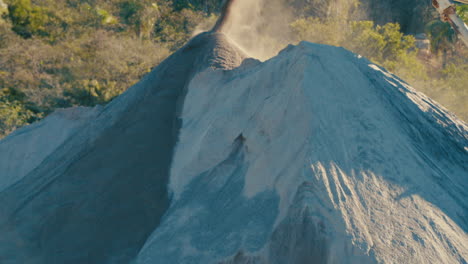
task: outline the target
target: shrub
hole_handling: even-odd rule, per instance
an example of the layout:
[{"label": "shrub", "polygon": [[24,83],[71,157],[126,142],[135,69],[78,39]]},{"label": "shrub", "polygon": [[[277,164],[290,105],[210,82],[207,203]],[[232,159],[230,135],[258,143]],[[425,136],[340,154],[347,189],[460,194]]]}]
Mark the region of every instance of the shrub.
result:
[{"label": "shrub", "polygon": [[4,136],[10,132],[24,125],[29,124],[43,117],[43,114],[39,112],[35,106],[31,104],[24,102],[25,96],[24,94],[16,90],[12,89],[0,89],[0,137]]}]

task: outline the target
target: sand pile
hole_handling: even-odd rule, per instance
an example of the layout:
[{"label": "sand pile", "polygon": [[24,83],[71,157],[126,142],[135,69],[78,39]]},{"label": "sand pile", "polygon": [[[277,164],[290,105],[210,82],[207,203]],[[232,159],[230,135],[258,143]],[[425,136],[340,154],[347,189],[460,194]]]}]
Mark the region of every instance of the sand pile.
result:
[{"label": "sand pile", "polygon": [[189,81],[197,73],[207,68],[229,70],[239,65],[246,56],[221,33],[203,33],[195,38],[156,68],[140,82],[102,109],[74,109],[67,112],[80,112],[75,122],[58,113],[37,124],[20,130],[0,142],[0,231],[0,263],[127,263],[136,255],[148,236],[158,225],[169,204],[167,185],[173,151],[180,128],[180,119],[178,114],[181,110]]},{"label": "sand pile", "polygon": [[182,125],[171,168],[169,183],[172,200],[161,224],[147,241],[138,256],[136,263],[330,263],[465,263],[468,258],[468,130],[465,124],[429,98],[419,93],[399,79],[361,57],[343,49],[304,42],[297,46],[291,46],[267,62],[246,64],[229,72],[208,69],[197,75],[190,83],[182,112]]},{"label": "sand pile", "polygon": [[125,93],[103,108],[66,110],[30,127],[23,128],[0,142],[0,263],[97,263],[228,263],[232,264],[289,263],[466,263],[468,259],[468,131],[467,125],[430,99],[364,58],[340,48],[308,43],[288,47],[274,58],[263,63],[249,58],[219,30],[198,35]]}]

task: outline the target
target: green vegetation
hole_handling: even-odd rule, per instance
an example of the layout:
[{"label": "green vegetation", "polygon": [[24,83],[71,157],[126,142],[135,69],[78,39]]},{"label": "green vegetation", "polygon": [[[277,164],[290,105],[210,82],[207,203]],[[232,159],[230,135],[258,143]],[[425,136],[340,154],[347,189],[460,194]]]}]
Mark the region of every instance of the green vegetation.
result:
[{"label": "green vegetation", "polygon": [[39,0],[6,0],[7,7],[0,1],[0,138],[17,128],[43,118],[55,109],[80,105],[89,106],[107,103],[135,83],[168,55],[189,39],[196,26],[201,22],[213,20],[213,16],[193,9],[174,8],[170,1],[124,0],[109,1],[99,0],[81,1]]},{"label": "green vegetation", "polygon": [[[41,119],[56,109],[80,105],[89,106],[107,103],[136,82],[153,67],[186,42],[197,28],[207,28],[214,23],[220,0],[83,0],[79,1],[57,0],[0,0],[0,138],[17,128]],[[468,121],[467,100],[468,67],[466,49],[462,46],[448,25],[437,20],[427,25],[427,31],[432,41],[432,56],[422,59],[415,47],[415,37],[402,33],[398,24],[375,25],[372,21],[355,21],[359,16],[359,0],[314,1],[313,5],[304,0],[295,0],[293,6],[297,8],[295,14],[299,19],[291,22],[291,32],[295,40],[305,40],[344,47],[362,55],[396,73],[464,118]],[[459,6],[458,13],[466,19],[467,6]]]},{"label": "green vegetation", "polygon": [[458,5],[456,9],[457,13],[462,19],[465,23],[468,23],[468,5]]},{"label": "green vegetation", "polygon": [[29,124],[41,118],[42,118],[42,114],[36,109],[34,105],[30,104],[24,102],[25,95],[17,90],[11,89],[4,89],[0,91],[0,129],[3,133],[7,133],[11,132],[14,128]]}]

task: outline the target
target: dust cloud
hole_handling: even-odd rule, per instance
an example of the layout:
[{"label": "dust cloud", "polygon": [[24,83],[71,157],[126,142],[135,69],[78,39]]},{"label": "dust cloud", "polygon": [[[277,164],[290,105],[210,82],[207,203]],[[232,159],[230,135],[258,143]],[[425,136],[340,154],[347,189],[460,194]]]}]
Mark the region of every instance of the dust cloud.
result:
[{"label": "dust cloud", "polygon": [[[306,13],[305,10],[301,16],[293,9],[302,8],[299,6],[294,6],[294,1],[286,0],[236,0],[230,10],[229,19],[229,23],[223,28],[223,32],[227,35],[250,56],[261,60],[265,60],[274,56],[289,44],[298,42],[297,36],[294,36],[290,26],[292,22],[300,18]],[[349,19],[351,14],[355,18],[361,18],[366,17],[366,8],[362,5],[358,7],[359,0],[334,0],[332,1],[312,1],[304,4],[303,8],[307,9],[317,17],[326,18],[337,18],[336,21],[345,21]],[[334,30],[339,31],[345,30],[339,26]],[[320,40],[308,39],[310,41],[315,41],[320,42]],[[340,33],[334,32],[334,34],[342,34]]]},{"label": "dust cloud", "polygon": [[287,6],[283,0],[238,0],[233,4],[229,19],[229,23],[222,31],[250,56],[261,60],[265,60],[274,56],[289,43],[291,43],[293,39],[289,25],[294,18],[292,9]]}]

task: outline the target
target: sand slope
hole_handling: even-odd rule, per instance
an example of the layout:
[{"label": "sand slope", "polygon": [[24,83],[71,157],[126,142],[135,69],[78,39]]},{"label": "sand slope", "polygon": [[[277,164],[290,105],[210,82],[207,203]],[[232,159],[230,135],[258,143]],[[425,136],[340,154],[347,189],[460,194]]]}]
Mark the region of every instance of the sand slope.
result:
[{"label": "sand slope", "polygon": [[[195,73],[208,67],[228,69],[239,65],[244,57],[241,51],[229,45],[229,40],[221,33],[204,33],[191,40],[186,46],[167,59],[141,81],[97,113],[95,118],[80,127],[78,133],[70,133],[68,138],[57,141],[55,150],[48,150],[45,160],[28,165],[28,175],[21,174],[25,165],[20,161],[15,165],[0,167],[0,181],[5,188],[0,195],[0,263],[128,263],[138,252],[151,232],[157,227],[169,203],[167,185],[172,155],[180,125],[178,114],[182,105],[187,85]],[[52,132],[57,128],[68,126],[61,120],[49,125],[47,120],[40,122]],[[25,148],[16,152],[26,155],[31,149],[29,144],[19,144],[10,148]],[[23,137],[36,137],[36,130],[29,130]],[[2,152],[0,156],[9,156],[8,152]],[[8,139],[13,142],[17,136],[13,136]],[[41,135],[48,135],[47,131],[42,131]],[[39,147],[36,140],[30,140]],[[47,136],[39,140],[48,140]]]},{"label": "sand slope", "polygon": [[[276,57],[264,63],[248,58],[221,33],[202,33],[156,68],[140,82],[105,107],[94,109],[91,115],[74,124],[51,118],[38,124],[40,129],[26,129],[0,142],[0,157],[7,157],[10,150],[33,159],[0,164],[0,263],[279,263],[466,263],[468,258],[468,128],[464,123],[433,101],[367,60],[340,48],[306,43],[288,47]],[[62,124],[65,130],[47,149],[36,151],[49,136],[57,134]]]},{"label": "sand slope", "polygon": [[466,125],[434,102],[367,60],[343,49],[302,42],[298,47],[290,47],[271,60],[259,65],[246,65],[227,73],[210,70],[201,73],[191,82],[184,106],[180,138],[174,156],[169,185],[174,198],[159,228],[154,232],[139,255],[137,263],[282,263],[465,263],[468,259],[468,167],[468,131]]}]

